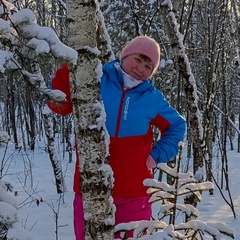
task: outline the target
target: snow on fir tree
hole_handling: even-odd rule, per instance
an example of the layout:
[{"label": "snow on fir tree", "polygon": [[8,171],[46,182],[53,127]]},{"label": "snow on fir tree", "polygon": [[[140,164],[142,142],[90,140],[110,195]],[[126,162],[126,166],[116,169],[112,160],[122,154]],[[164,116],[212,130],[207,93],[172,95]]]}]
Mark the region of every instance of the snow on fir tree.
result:
[{"label": "snow on fir tree", "polygon": [[[151,195],[149,202],[153,203],[160,202],[160,206],[157,220],[147,221],[138,221],[118,224],[115,228],[115,232],[121,232],[123,239],[129,239],[124,237],[127,230],[134,230],[134,234],[133,239],[150,240],[164,240],[168,239],[191,240],[204,239],[205,234],[208,234],[214,240],[221,240],[223,235],[233,239],[235,238],[235,231],[231,228],[222,223],[217,223],[205,222],[198,220],[200,213],[195,207],[190,204],[185,204],[184,199],[193,194],[197,201],[201,201],[202,197],[202,192],[215,188],[212,182],[208,181],[199,182],[199,178],[205,179],[203,169],[199,169],[195,176],[190,172],[184,173],[180,172],[180,166],[182,150],[182,146],[180,146],[180,153],[175,167],[170,167],[165,163],[159,163],[157,166],[158,170],[164,173],[173,180],[172,184],[154,179],[145,179],[143,183],[148,188],[147,193]],[[185,221],[181,222],[183,218]]]}]

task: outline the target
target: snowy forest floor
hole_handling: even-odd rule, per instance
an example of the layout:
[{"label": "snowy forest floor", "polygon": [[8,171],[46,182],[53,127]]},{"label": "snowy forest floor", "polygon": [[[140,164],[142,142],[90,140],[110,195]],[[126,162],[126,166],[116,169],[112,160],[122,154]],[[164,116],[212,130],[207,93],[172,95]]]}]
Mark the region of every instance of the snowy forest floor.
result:
[{"label": "snowy forest floor", "polygon": [[[27,152],[15,150],[13,144],[9,144],[4,158],[4,148],[0,148],[0,160],[4,164],[3,175],[3,181],[10,182],[13,186],[13,190],[12,194],[16,196],[20,207],[19,212],[19,218],[22,222],[22,226],[31,232],[34,240],[74,240],[73,221],[73,212],[72,203],[74,195],[72,188],[75,162],[68,163],[67,154],[62,161],[62,165],[67,191],[66,193],[60,195],[56,193],[56,189],[54,181],[53,170],[48,155],[45,151],[45,144],[39,144],[34,152]],[[215,186],[214,195],[209,195],[209,192],[204,192],[202,201],[198,205],[197,209],[199,210],[200,214],[199,220],[206,222],[224,223],[236,231],[235,239],[240,240],[240,176],[240,155],[236,149],[232,151],[228,150],[229,170],[229,176],[230,190],[234,205],[234,209],[237,216],[238,217],[234,218],[231,208],[224,200],[220,193],[219,189]],[[218,182],[220,182],[220,176],[221,162],[220,157],[214,159],[214,175]],[[158,204],[153,205],[153,215],[156,215],[158,211]],[[228,191],[222,189],[225,198],[229,201]],[[223,240],[231,239],[226,236],[222,236]],[[203,240],[211,239],[206,235]],[[61,151],[59,155],[63,158]]]}]

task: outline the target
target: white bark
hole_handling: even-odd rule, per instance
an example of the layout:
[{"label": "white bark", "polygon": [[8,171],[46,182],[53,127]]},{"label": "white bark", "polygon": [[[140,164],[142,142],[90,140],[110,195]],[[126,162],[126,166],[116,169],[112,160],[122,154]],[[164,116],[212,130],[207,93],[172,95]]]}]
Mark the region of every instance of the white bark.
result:
[{"label": "white bark", "polygon": [[83,194],[85,226],[85,240],[90,239],[113,239],[113,228],[114,224],[112,199],[111,195],[112,183],[112,173],[106,158],[107,153],[106,142],[107,132],[105,131],[104,118],[104,112],[100,95],[100,76],[96,69],[101,69],[101,65],[98,59],[98,52],[96,48],[96,42],[97,36],[96,31],[97,27],[96,14],[98,1],[90,1],[68,0],[68,15],[70,44],[79,54],[77,66],[71,68],[72,98],[77,140],[80,158],[81,184],[81,189]]}]

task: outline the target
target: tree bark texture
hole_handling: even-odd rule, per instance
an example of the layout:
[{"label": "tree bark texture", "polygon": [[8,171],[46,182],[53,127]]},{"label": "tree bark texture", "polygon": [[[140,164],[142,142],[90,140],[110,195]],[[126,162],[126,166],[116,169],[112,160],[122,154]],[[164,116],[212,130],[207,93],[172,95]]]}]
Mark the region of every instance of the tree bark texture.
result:
[{"label": "tree bark texture", "polygon": [[83,195],[85,227],[85,240],[96,239],[113,239],[113,228],[114,224],[113,211],[113,202],[111,194],[112,190],[112,171],[107,162],[108,146],[108,135],[105,129],[105,112],[101,101],[100,88],[101,63],[98,58],[98,51],[96,47],[97,41],[97,21],[96,16],[98,5],[97,1],[72,0],[68,2],[68,18],[69,28],[70,46],[78,52],[78,60],[77,65],[71,68],[71,89],[75,127],[80,160],[81,190]]}]

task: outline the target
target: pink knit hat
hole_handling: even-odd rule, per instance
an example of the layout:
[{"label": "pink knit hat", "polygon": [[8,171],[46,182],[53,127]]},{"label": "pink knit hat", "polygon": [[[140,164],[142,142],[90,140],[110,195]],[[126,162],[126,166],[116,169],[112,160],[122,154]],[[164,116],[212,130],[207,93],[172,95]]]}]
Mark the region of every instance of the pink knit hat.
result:
[{"label": "pink knit hat", "polygon": [[122,60],[126,57],[133,54],[142,54],[146,56],[150,59],[153,64],[153,68],[152,75],[156,71],[159,65],[160,57],[160,48],[158,43],[152,38],[145,36],[139,36],[133,39],[124,47],[120,56],[120,61]]}]

